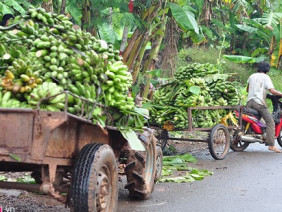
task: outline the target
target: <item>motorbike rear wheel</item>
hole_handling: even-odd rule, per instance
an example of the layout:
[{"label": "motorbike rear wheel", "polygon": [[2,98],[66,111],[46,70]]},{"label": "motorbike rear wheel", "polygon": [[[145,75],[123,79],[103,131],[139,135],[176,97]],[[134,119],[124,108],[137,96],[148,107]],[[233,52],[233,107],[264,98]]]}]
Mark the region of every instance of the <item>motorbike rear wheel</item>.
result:
[{"label": "motorbike rear wheel", "polygon": [[[242,130],[240,131],[235,131],[235,132],[232,139],[231,140],[230,148],[234,151],[240,152],[245,150],[249,145],[249,143],[247,142],[241,141],[238,137],[238,133],[242,131],[245,132],[246,127],[246,123],[243,122],[242,126]],[[249,129],[248,129],[246,133],[250,132],[249,131]]]},{"label": "motorbike rear wheel", "polygon": [[280,132],[277,138],[278,143],[280,146],[281,148],[282,146],[282,128],[281,126]]}]

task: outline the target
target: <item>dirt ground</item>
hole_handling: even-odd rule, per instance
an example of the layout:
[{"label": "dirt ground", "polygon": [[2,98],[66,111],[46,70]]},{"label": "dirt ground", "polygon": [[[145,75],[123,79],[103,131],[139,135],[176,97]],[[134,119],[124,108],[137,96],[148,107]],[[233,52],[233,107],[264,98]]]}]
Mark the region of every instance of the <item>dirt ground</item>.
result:
[{"label": "dirt ground", "polygon": [[[38,193],[34,193],[20,190],[12,190],[0,189],[0,209],[2,205],[2,211],[21,212],[53,212],[70,212],[69,208],[65,208],[65,205],[51,198],[46,195]],[[168,141],[168,145],[169,144],[163,154],[171,155],[172,154],[178,154],[189,153],[197,158],[197,154],[209,154],[208,147],[207,143],[192,142],[184,141]],[[24,175],[28,175],[30,173],[8,173],[0,172],[0,176],[4,176],[10,179],[8,181],[14,181],[18,178]],[[122,186],[120,182],[120,190],[123,190],[122,192],[128,192],[124,190],[123,185]]]}]

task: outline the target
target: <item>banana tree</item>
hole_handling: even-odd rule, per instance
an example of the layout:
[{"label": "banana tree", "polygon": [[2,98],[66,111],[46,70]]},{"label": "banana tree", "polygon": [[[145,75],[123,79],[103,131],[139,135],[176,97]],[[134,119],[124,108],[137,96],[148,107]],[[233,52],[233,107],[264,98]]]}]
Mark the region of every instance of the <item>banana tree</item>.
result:
[{"label": "banana tree", "polygon": [[268,28],[271,32],[272,37],[270,42],[269,53],[271,54],[270,57],[270,62],[271,66],[278,68],[279,65],[282,60],[282,13],[272,13],[274,12],[270,13],[269,14],[265,13],[262,18],[262,22],[264,23],[266,28]]}]

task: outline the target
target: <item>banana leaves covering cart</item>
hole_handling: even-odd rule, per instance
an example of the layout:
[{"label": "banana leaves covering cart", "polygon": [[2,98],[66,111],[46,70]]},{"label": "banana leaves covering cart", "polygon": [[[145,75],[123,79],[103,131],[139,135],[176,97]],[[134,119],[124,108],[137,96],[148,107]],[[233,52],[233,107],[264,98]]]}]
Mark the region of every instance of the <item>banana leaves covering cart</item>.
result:
[{"label": "banana leaves covering cart", "polygon": [[74,115],[67,113],[67,96],[72,94],[65,91],[66,97],[65,111],[59,112],[42,111],[38,109],[0,108],[0,171],[17,172],[31,172],[37,184],[30,184],[11,182],[0,182],[0,188],[15,189],[43,192],[70,206],[71,211],[116,211],[118,198],[118,174],[123,174],[127,176],[127,183],[126,187],[129,191],[129,195],[141,199],[147,199],[153,190],[155,177],[156,141],[153,130],[145,128],[142,133],[133,134],[143,148],[132,148],[132,139],[125,139],[121,131],[114,127],[109,126],[103,127],[90,121],[89,116],[94,108],[104,106],[81,98],[84,102],[82,106],[91,110],[80,115]]},{"label": "banana leaves covering cart", "polygon": [[[164,125],[164,127],[154,126],[150,126],[156,129],[158,133],[157,138],[162,149],[164,150],[169,139],[170,140],[188,141],[195,142],[204,142],[208,143],[209,150],[212,157],[217,160],[221,160],[225,158],[229,152],[231,139],[230,132],[233,129],[241,126],[242,121],[241,120],[241,112],[239,114],[239,124],[237,125],[234,124],[226,126],[225,124],[219,123],[211,128],[197,128],[193,127],[193,123],[192,110],[222,110],[220,109],[227,110],[237,110],[241,111],[241,107],[242,106],[213,106],[209,107],[188,107],[187,111],[188,125],[188,129],[174,129],[173,125]],[[197,131],[208,132],[209,134],[208,139],[175,138],[169,136],[169,131],[181,131],[190,132]]]}]

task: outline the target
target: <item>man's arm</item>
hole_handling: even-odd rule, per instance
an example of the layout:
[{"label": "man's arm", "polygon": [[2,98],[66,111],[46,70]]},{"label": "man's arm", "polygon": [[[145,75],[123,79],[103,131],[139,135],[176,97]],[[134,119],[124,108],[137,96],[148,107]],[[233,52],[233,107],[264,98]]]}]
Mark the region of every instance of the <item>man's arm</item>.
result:
[{"label": "man's arm", "polygon": [[274,95],[281,96],[282,98],[282,93],[278,91],[273,88],[272,88],[268,90],[270,91],[270,93]]},{"label": "man's arm", "polygon": [[247,85],[246,91],[249,92],[249,82]]}]

